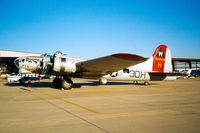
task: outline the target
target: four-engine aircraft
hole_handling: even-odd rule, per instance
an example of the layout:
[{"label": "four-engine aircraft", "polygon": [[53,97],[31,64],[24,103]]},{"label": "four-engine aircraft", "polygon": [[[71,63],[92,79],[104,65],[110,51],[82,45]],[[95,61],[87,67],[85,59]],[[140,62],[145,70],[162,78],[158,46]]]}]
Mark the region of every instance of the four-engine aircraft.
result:
[{"label": "four-engine aircraft", "polygon": [[73,87],[73,83],[71,79],[72,77],[92,79],[98,79],[100,84],[105,84],[109,81],[130,81],[135,82],[140,81],[144,81],[144,85],[148,85],[149,81],[173,79],[177,78],[169,78],[182,75],[188,75],[183,73],[178,73],[172,72],[172,64],[171,55],[170,51],[168,47],[164,45],[159,45],[156,49],[153,55],[148,59],[138,55],[125,53],[120,53],[107,56],[90,60],[85,60],[74,58],[69,57],[65,55],[60,52],[56,52],[53,56],[45,54],[39,57],[23,57],[17,58],[14,62],[17,67],[25,69],[34,73],[49,75],[54,75],[55,77],[53,81],[52,85],[57,88],[71,89]]}]

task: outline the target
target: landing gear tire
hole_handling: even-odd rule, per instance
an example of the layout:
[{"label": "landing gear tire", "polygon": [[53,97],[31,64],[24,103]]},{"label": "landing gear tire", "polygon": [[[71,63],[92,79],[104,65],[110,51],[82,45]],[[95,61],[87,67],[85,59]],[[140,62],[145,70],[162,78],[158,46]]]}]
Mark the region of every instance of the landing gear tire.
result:
[{"label": "landing gear tire", "polygon": [[150,85],[148,84],[150,83],[145,81],[144,84],[146,86]]},{"label": "landing gear tire", "polygon": [[61,88],[68,90],[72,88],[73,87],[73,83],[71,79],[67,78],[68,79],[63,79],[61,82]]},{"label": "landing gear tire", "polygon": [[107,83],[107,79],[100,79],[99,82],[100,85],[106,85]]},{"label": "landing gear tire", "polygon": [[21,80],[19,81],[21,85],[24,85],[25,84],[25,80]]},{"label": "landing gear tire", "polygon": [[60,90],[61,86],[61,83],[62,79],[60,78],[56,78],[53,80],[52,87],[57,88],[59,88]]},{"label": "landing gear tire", "polygon": [[57,87],[56,86],[56,84],[57,80],[56,82],[57,78],[54,78],[51,86],[53,88]]}]

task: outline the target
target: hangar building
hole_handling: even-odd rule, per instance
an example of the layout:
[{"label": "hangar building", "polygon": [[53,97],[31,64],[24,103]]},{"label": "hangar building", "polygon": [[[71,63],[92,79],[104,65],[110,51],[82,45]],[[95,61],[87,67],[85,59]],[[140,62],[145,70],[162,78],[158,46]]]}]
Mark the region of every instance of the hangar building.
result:
[{"label": "hangar building", "polygon": [[184,58],[173,58],[172,60],[173,68],[174,70],[187,69],[200,70],[200,59],[196,59]]},{"label": "hangar building", "polygon": [[184,58],[172,58],[172,60],[173,70],[176,71],[185,70],[192,69],[191,75],[196,76],[200,76],[200,59]]},{"label": "hangar building", "polygon": [[9,74],[15,72],[13,73],[18,73],[18,70],[14,64],[14,60],[18,57],[31,56],[38,56],[42,55],[38,53],[24,52],[14,51],[4,50],[0,50],[0,74]]}]

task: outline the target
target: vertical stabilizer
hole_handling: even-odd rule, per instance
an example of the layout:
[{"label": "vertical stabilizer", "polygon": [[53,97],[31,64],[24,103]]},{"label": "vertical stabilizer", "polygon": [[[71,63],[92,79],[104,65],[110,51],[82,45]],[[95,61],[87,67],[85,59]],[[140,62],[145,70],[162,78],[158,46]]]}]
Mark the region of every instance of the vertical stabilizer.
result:
[{"label": "vertical stabilizer", "polygon": [[169,49],[166,45],[162,45],[158,46],[153,55],[153,58],[152,71],[161,72],[171,72],[172,70],[171,54],[170,50]]},{"label": "vertical stabilizer", "polygon": [[157,47],[153,55],[146,61],[142,63],[138,64],[132,67],[138,70],[141,70],[149,72],[162,72],[160,73],[167,72],[172,72],[172,67],[171,54],[169,48],[165,45],[161,45]]}]

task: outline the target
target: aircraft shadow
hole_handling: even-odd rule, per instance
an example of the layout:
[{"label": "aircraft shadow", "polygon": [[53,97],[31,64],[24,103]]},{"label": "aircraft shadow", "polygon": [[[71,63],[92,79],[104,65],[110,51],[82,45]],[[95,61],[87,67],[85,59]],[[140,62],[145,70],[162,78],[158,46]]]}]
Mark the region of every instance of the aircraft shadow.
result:
[{"label": "aircraft shadow", "polygon": [[[83,86],[102,86],[104,85],[100,85],[98,81],[90,81],[88,82],[84,83],[86,82],[82,83],[74,83],[74,86],[72,87],[77,88],[81,88]],[[135,84],[134,84],[130,82],[109,82],[104,86],[108,85],[112,85],[110,86],[117,85],[138,85],[136,86],[140,85],[138,86],[144,86],[144,83],[143,82]],[[150,85],[154,85],[156,83],[150,83]]]},{"label": "aircraft shadow", "polygon": [[[33,82],[35,83],[31,83],[31,87],[51,87],[51,82]],[[12,86],[10,87],[15,86],[28,87],[28,84],[27,83],[23,84],[17,83],[5,83],[4,85],[8,86]]]},{"label": "aircraft shadow", "polygon": [[[87,81],[89,82],[85,82],[81,83],[83,82],[78,83],[74,83],[73,88],[81,88],[83,86],[103,86],[101,85],[100,85],[98,81]],[[144,84],[142,81],[140,84],[140,82],[136,84],[134,84],[130,82],[109,82],[104,86],[108,85],[112,85],[110,86],[117,85],[131,85],[136,86],[134,85],[139,86],[144,86]],[[52,83],[50,82],[33,82],[35,83],[31,83],[31,88],[42,87],[49,87],[47,88],[51,87]],[[3,85],[10,86],[12,87],[13,86],[28,87],[28,84],[26,83],[24,84],[20,84],[16,82],[17,83],[6,83]],[[150,85],[154,85],[157,83],[150,83]],[[53,88],[56,89],[58,88]]]}]

